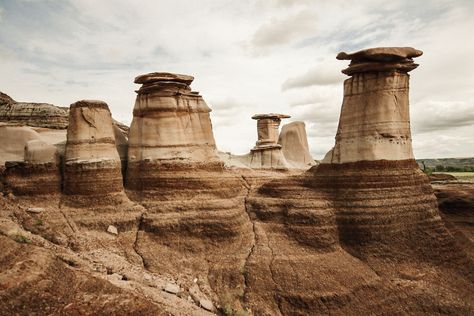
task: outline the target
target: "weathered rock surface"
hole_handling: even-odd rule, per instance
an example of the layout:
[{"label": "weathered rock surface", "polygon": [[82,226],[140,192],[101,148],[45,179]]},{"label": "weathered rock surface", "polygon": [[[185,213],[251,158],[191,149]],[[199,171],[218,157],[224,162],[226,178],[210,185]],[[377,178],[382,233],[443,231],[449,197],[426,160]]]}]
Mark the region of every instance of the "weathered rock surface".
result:
[{"label": "weathered rock surface", "polygon": [[[37,103],[17,102],[7,95],[0,92],[0,126],[10,126],[6,129],[0,130],[0,138],[4,140],[6,146],[0,146],[0,165],[8,161],[22,161],[21,153],[24,149],[26,142],[34,138],[57,147],[60,157],[64,156],[65,145],[67,137],[66,130],[69,124],[69,108],[60,107],[44,103]],[[113,123],[117,149],[124,164],[126,167],[128,140],[128,126],[114,120]],[[36,137],[25,137],[25,133],[32,134]],[[15,129],[19,134],[12,135]]]},{"label": "weathered rock surface", "polygon": [[381,72],[398,70],[405,73],[415,69],[418,65],[413,62],[413,58],[421,56],[423,52],[410,47],[380,47],[376,48],[366,49],[350,54],[342,52],[337,55],[337,59],[342,60],[351,60],[350,66],[342,71],[344,74],[351,75],[356,73],[371,72]]},{"label": "weathered rock surface", "polygon": [[277,144],[281,119],[290,117],[291,116],[280,114],[271,113],[267,114],[258,114],[251,117],[257,121],[257,125],[258,139],[255,147],[251,149],[249,165],[252,168],[254,168],[287,169],[289,166],[281,150],[281,145]]},{"label": "weathered rock surface", "polygon": [[65,129],[68,125],[68,115],[67,111],[51,104],[43,103],[37,103],[17,102],[5,94],[1,93],[0,104],[0,122],[7,122],[10,124],[18,124],[37,127],[42,127],[56,129]]},{"label": "weathered rock surface", "polygon": [[36,139],[35,140],[31,140],[26,143],[24,150],[24,161],[31,164],[39,164],[48,163],[59,164],[59,155],[57,147],[46,142],[42,140]]},{"label": "weathered rock surface", "polygon": [[[345,163],[359,161],[372,161],[384,159],[391,160],[398,160],[415,159],[412,152],[408,98],[409,76],[407,72],[417,67],[411,58],[405,59],[399,56],[400,49],[385,48],[380,50],[383,61],[385,55],[390,57],[388,62],[379,61],[372,56],[380,56],[368,50],[359,52],[353,55],[349,54],[344,55],[344,60],[353,58],[346,74],[352,76],[344,82],[344,96],[335,147],[324,157],[323,163]],[[403,64],[410,65],[406,67],[400,67],[399,62],[393,63],[392,60],[403,59]],[[409,51],[407,55],[415,57],[420,54]],[[381,64],[381,68],[375,68],[371,66]],[[364,67],[358,67],[362,61]]]},{"label": "weathered rock surface", "polygon": [[35,131],[31,128],[23,126],[14,126],[0,123],[0,164],[3,165],[7,161],[23,161],[25,153],[25,147],[26,143],[32,140],[41,140],[41,136]]},{"label": "weathered rock surface", "polygon": [[[176,155],[162,143],[148,147],[140,143],[131,152],[157,155],[152,160],[142,156],[129,165],[130,186],[126,192],[135,205],[123,193],[100,191],[98,195],[76,196],[65,203],[63,196],[0,196],[0,310],[29,315],[33,312],[79,314],[121,313],[189,315],[210,314],[199,306],[215,307],[222,314],[288,315],[447,314],[468,315],[473,313],[474,269],[470,241],[456,232],[456,227],[446,226],[438,211],[432,187],[412,158],[392,159],[394,150],[378,150],[372,142],[360,136],[365,127],[379,121],[377,115],[368,115],[376,105],[383,109],[391,102],[380,96],[377,102],[371,93],[362,93],[357,101],[350,93],[347,97],[358,114],[348,121],[344,100],[339,131],[353,130],[352,138],[344,138],[342,131],[336,141],[340,155],[308,170],[246,169],[228,169],[214,156],[215,148],[196,141],[194,151],[175,142]],[[173,96],[170,108],[142,112],[131,131],[146,131],[152,140],[161,139],[161,131],[179,131],[183,118],[174,109],[190,91],[189,78],[179,75],[155,73],[136,79],[144,84],[137,98],[138,109],[148,108],[156,96],[162,102],[167,92]],[[72,151],[73,162],[91,161],[93,128],[87,118],[78,117],[86,121],[80,140],[88,140]],[[365,87],[373,76],[384,78],[390,75],[384,71],[361,77],[359,87]],[[179,289],[174,295],[163,291],[169,282]],[[386,114],[387,125],[382,125],[384,131],[399,116]],[[109,225],[115,226],[120,233],[114,236],[106,232]],[[377,153],[367,160],[367,151],[350,151],[360,147]],[[43,212],[31,213],[24,210],[30,207],[44,208]],[[160,135],[147,130],[149,124],[160,129]],[[404,135],[410,135],[409,123],[404,126]],[[391,76],[407,74],[397,69]],[[195,112],[183,110],[185,118]],[[408,97],[403,111],[408,112]],[[202,128],[212,131],[207,123]],[[194,138],[183,132],[187,140]]]},{"label": "weathered rock surface", "polygon": [[69,122],[65,154],[64,187],[64,192],[67,194],[79,195],[84,194],[103,194],[123,191],[123,184],[121,170],[121,161],[115,145],[115,136],[110,112],[106,103],[99,101],[82,100],[72,104],[69,113]]},{"label": "weathered rock surface", "polygon": [[192,92],[189,85],[194,77],[189,76],[165,73],[152,73],[137,77],[135,82],[143,84],[138,91],[134,111],[134,117],[130,128],[128,152],[127,184],[128,188],[137,188],[146,179],[154,178],[154,171],[150,171],[148,167],[153,164],[170,163],[181,163],[219,162],[209,114],[210,109],[199,94]]},{"label": "weathered rock surface", "polygon": [[[391,313],[435,313],[439,310],[462,314],[473,308],[469,293],[459,288],[460,284],[472,289],[474,263],[451,235],[440,217],[434,195],[428,179],[419,169],[412,155],[408,114],[408,77],[401,67],[387,72],[385,65],[382,72],[354,72],[353,77],[345,81],[345,92],[335,149],[322,163],[299,176],[274,180],[262,185],[249,195],[247,208],[253,221],[256,242],[248,259],[248,268],[246,304],[255,314],[290,313],[313,314],[365,314],[369,310],[389,309]],[[443,301],[439,299],[441,291],[443,296],[458,295],[464,303],[455,300]],[[390,133],[393,143],[385,142],[378,133]],[[420,291],[408,285],[414,283],[426,290]],[[441,280],[443,287],[435,286]],[[437,290],[427,290],[434,285]]]},{"label": "weathered rock surface", "polygon": [[308,168],[316,164],[309,151],[307,136],[304,122],[300,121],[296,121],[283,125],[278,138],[278,144],[281,145],[283,154],[287,162],[294,168]]}]

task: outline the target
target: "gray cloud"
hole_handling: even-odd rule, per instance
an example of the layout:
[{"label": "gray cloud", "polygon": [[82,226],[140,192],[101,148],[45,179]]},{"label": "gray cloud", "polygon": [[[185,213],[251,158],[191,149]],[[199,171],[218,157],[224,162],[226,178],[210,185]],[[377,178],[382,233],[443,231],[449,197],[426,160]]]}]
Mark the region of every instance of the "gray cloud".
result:
[{"label": "gray cloud", "polygon": [[272,18],[266,23],[260,26],[254,34],[251,41],[252,47],[258,50],[261,49],[267,49],[289,43],[301,38],[307,34],[315,31],[316,15],[310,11],[301,11],[301,12],[281,18]]},{"label": "gray cloud", "polygon": [[338,84],[342,82],[344,78],[338,70],[332,68],[319,65],[316,67],[309,70],[305,73],[301,75],[294,77],[289,78],[283,83],[281,87],[282,91],[294,88],[299,88],[313,86],[318,85],[318,86]]},{"label": "gray cloud", "polygon": [[420,134],[423,133],[438,132],[452,129],[456,129],[460,127],[469,127],[474,128],[474,107],[473,102],[454,102],[450,101],[440,102],[428,101],[413,105],[412,124],[414,133]]}]

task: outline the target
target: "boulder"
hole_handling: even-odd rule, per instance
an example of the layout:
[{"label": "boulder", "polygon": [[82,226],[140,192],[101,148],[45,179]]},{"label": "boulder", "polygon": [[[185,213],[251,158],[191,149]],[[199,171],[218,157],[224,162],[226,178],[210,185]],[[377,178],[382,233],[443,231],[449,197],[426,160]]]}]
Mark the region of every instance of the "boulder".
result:
[{"label": "boulder", "polygon": [[58,164],[59,160],[58,148],[57,147],[46,142],[42,140],[36,139],[27,142],[25,146],[24,153],[24,158],[25,162],[33,164],[38,164],[49,163]]}]

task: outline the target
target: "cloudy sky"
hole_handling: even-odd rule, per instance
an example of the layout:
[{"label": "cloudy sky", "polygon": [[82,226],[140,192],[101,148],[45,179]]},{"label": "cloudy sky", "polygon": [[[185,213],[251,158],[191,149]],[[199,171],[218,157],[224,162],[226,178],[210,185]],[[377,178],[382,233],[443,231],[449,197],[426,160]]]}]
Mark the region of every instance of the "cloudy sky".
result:
[{"label": "cloudy sky", "polygon": [[108,103],[115,118],[126,123],[131,123],[136,85],[132,83],[135,76],[152,71],[166,71],[195,75],[193,89],[200,91],[214,112],[210,113],[219,150],[246,153],[256,142],[256,122],[249,118],[255,113],[278,112],[292,115],[290,120],[305,120],[311,149],[316,159],[321,159],[333,145],[342,98],[342,83],[345,78],[339,71],[347,66],[347,61],[337,61],[335,57],[339,51],[350,52],[369,47],[386,46],[410,46],[423,50],[425,54],[416,60],[421,66],[411,73],[411,115],[414,147],[416,158],[443,157],[474,157],[474,40],[474,1],[352,0],[329,1],[307,0],[154,0],[146,1],[110,0],[57,1],[51,0],[0,0],[0,90],[20,101],[46,102],[66,106],[80,99],[101,99]]}]

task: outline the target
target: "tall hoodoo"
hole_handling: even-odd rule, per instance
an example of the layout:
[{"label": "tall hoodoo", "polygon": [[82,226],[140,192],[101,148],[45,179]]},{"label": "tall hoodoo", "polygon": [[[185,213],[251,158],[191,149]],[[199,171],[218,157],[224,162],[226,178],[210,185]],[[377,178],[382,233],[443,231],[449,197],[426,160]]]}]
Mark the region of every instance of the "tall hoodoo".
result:
[{"label": "tall hoodoo", "polygon": [[67,132],[67,139],[65,152],[64,191],[67,194],[76,194],[81,195],[109,193],[122,191],[123,187],[122,183],[121,166],[121,162],[115,144],[115,139],[112,118],[108,106],[105,102],[92,100],[84,100],[71,104],[69,114],[69,124]]},{"label": "tall hoodoo", "polygon": [[270,114],[256,114],[251,118],[257,120],[257,125],[258,139],[255,147],[251,149],[250,167],[255,168],[287,168],[288,166],[281,149],[282,146],[278,144],[279,126],[282,118],[290,118],[290,116],[282,114],[268,113]]},{"label": "tall hoodoo", "polygon": [[194,78],[186,75],[163,73],[152,73],[139,76],[135,79],[135,83],[142,84],[141,88],[137,92],[137,96],[134,111],[134,118],[131,126],[129,144],[129,162],[135,162],[145,160],[181,159],[198,161],[217,158],[215,142],[209,115],[210,109],[198,92],[191,91],[190,85]]},{"label": "tall hoodoo", "polygon": [[423,55],[421,51],[408,47],[389,47],[385,48],[373,48],[349,54],[343,52],[337,55],[337,59],[344,60],[351,60],[350,66],[341,72],[352,77],[344,81],[344,97],[336,139],[336,143],[333,149],[326,156],[322,163],[341,163],[361,161],[390,160],[405,160],[414,158],[412,148],[410,128],[408,90],[409,92],[409,77],[408,72],[416,68],[419,64],[414,63],[412,58]]}]

